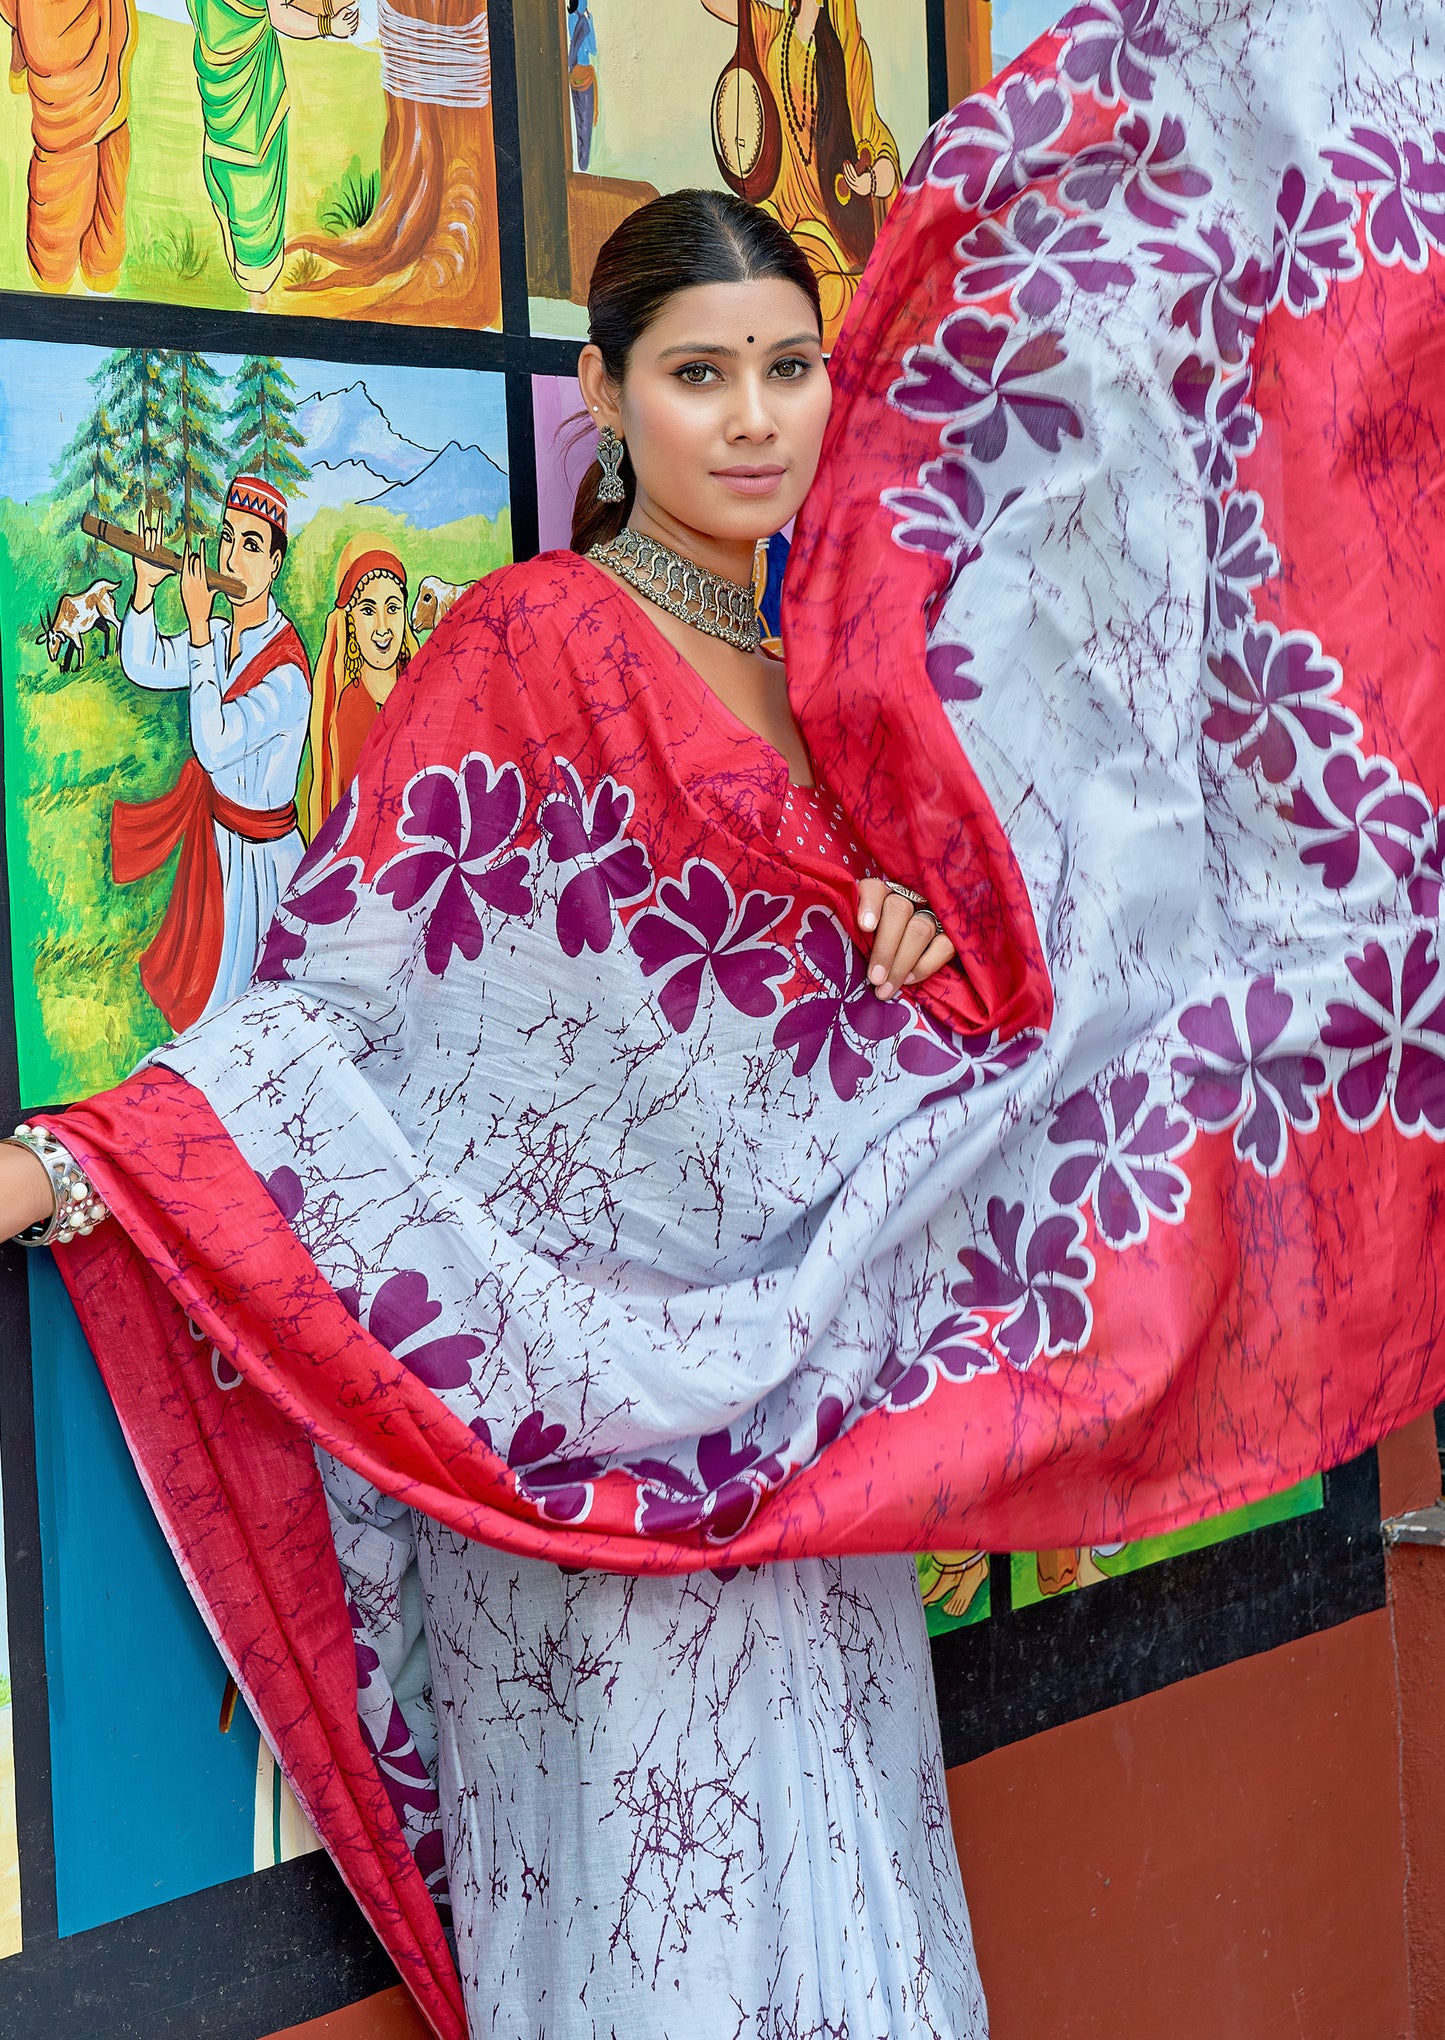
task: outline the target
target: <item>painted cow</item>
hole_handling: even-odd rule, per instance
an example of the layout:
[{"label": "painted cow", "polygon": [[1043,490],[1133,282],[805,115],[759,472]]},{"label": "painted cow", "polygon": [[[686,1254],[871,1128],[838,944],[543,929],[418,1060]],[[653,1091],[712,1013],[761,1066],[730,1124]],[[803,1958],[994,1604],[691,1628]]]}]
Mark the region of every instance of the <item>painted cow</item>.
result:
[{"label": "painted cow", "polygon": [[411,628],[417,635],[433,630],[472,583],[452,584],[436,576],[428,575],[420,579],[411,614]]},{"label": "painted cow", "polygon": [[74,662],[84,663],[85,637],[93,630],[99,631],[102,654],[109,654],[113,636],[118,638],[120,626],[112,597],[119,584],[105,580],[95,580],[83,593],[62,595],[53,614],[38,635],[37,642],[45,644],[49,659],[59,663],[63,672],[68,672]]}]

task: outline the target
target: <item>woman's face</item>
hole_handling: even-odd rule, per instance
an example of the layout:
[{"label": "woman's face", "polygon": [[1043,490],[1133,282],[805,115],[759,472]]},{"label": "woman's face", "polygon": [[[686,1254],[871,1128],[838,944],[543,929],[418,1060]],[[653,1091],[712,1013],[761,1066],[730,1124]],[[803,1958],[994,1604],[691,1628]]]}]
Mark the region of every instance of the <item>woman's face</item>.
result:
[{"label": "woman's face", "polygon": [[395,667],[400,653],[404,634],[406,600],[404,592],[390,576],[377,575],[362,583],[351,603],[350,610],[359,651],[364,663],[376,670],[387,671]]},{"label": "woman's face", "polygon": [[634,344],[621,390],[609,385],[596,349],[585,350],[580,369],[586,401],[625,439],[638,483],[632,523],[666,538],[675,529],[728,543],[754,542],[782,529],[798,510],[814,477],[832,398],[813,308],[803,292],[787,280],[769,279],[744,283],[703,285],[679,292]]}]

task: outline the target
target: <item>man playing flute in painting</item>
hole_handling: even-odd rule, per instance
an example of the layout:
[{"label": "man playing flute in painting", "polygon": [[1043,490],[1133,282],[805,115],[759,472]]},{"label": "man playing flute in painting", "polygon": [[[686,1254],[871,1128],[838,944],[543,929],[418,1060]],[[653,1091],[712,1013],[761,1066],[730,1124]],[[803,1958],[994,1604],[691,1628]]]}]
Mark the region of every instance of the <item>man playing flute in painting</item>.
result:
[{"label": "man playing flute in painting", "polygon": [[[128,883],[159,868],[179,844],[181,854],[162,927],[140,960],[142,983],[171,1026],[179,1031],[231,999],[249,984],[261,941],[304,850],[295,811],[298,777],[310,714],[310,668],[300,636],[271,596],[287,545],[285,497],[263,478],[242,475],[229,486],[219,548],[219,569],[245,590],[231,599],[230,617],[214,616],[203,552],[188,553],[179,578],[189,631],[171,638],[158,633],[154,611],[154,591],[172,570],[137,556],[134,597],[121,627],[120,656],[125,675],[138,686],[159,690],[189,689],[192,756],[172,790],[152,801],[116,804],[112,818],[112,866],[117,882]],[[154,553],[161,527],[142,524],[142,535]]]}]

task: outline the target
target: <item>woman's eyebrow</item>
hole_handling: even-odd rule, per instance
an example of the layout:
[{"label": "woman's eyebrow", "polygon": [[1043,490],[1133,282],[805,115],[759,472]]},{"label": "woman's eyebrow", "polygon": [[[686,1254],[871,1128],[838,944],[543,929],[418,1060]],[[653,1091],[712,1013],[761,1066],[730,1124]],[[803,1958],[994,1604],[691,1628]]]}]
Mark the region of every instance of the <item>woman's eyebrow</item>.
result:
[{"label": "woman's eyebrow", "polygon": [[[730,359],[739,358],[740,350],[722,343],[691,343],[673,346],[663,350],[657,358],[660,361],[683,355],[691,356],[708,355]],[[767,353],[782,351],[808,345],[821,345],[815,331],[771,342],[763,351]]]}]

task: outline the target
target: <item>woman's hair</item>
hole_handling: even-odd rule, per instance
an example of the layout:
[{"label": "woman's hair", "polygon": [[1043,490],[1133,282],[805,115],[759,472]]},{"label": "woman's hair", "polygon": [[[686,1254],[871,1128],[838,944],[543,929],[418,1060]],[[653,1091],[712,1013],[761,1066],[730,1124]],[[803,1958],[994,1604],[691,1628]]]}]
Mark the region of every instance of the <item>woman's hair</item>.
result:
[{"label": "woman's hair", "polygon": [[[663,196],[632,213],[609,237],[596,259],[588,295],[589,338],[598,348],[611,383],[621,385],[633,345],[678,292],[703,285],[779,279],[792,282],[807,298],[823,330],[817,282],[800,247],[776,220],[731,193],[689,188]],[[600,465],[594,458],[577,489],[570,546],[581,554],[613,537],[625,526],[633,504],[636,478],[625,451],[620,471],[626,494],[620,503],[599,501]]]}]

